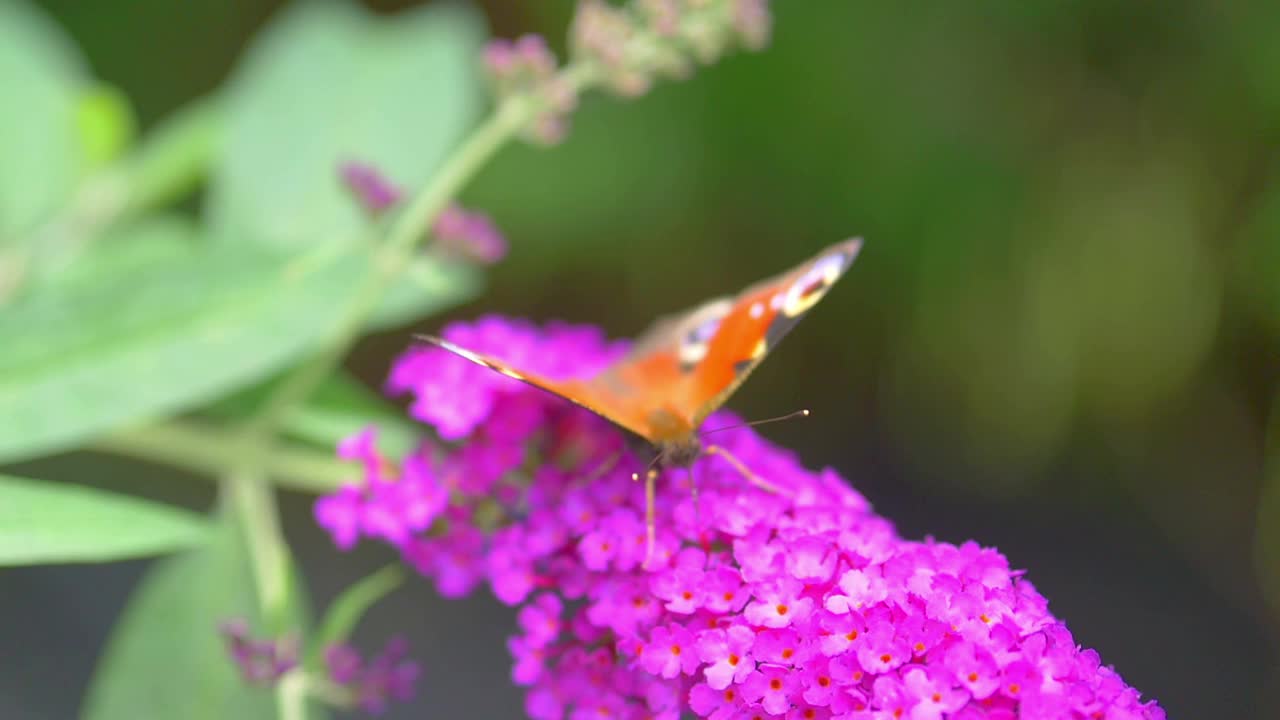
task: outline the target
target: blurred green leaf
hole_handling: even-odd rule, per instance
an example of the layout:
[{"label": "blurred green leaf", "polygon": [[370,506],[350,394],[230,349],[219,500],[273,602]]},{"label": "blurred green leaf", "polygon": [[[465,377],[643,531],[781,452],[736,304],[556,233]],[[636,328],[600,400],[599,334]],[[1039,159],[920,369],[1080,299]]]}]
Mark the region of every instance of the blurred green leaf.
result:
[{"label": "blurred green leaf", "polygon": [[228,94],[226,137],[211,186],[210,215],[215,235],[223,241],[297,248],[335,239],[350,239],[366,221],[358,205],[341,186],[338,170],[343,161],[372,163],[394,182],[410,189],[424,184],[472,123],[480,107],[481,89],[477,68],[484,26],[477,12],[461,5],[441,5],[404,12],[391,19],[378,19],[350,3],[299,3],[280,16],[254,44],[232,81]]},{"label": "blurred green leaf", "polygon": [[[127,423],[149,420],[199,404],[277,371],[302,357],[323,338],[370,264],[369,254],[328,246],[292,259],[242,245],[198,244],[191,228],[178,220],[152,219],[121,232],[83,259],[76,271],[17,300],[0,318],[0,417],[21,418],[0,434],[0,458],[28,457],[64,448]],[[439,270],[435,288],[417,293],[410,309],[418,316],[459,301],[476,291],[476,276],[460,266],[452,271]],[[406,316],[407,306],[395,308],[395,318]]]},{"label": "blurred green leaf", "polygon": [[82,168],[81,146],[77,139],[77,107],[88,78],[78,51],[55,24],[23,0],[0,0],[0,109],[0,213],[0,246],[17,241],[67,200]]},{"label": "blurred green leaf", "polygon": [[[422,436],[420,429],[387,401],[368,389],[350,375],[339,373],[327,378],[305,402],[286,417],[283,427],[285,434],[292,438],[332,450],[343,439],[371,425],[377,426],[379,448],[399,458],[417,445]],[[280,381],[278,377],[232,395],[212,405],[208,410],[213,415],[229,419],[246,418],[276,389]]]},{"label": "blurred green leaf", "polygon": [[80,562],[103,562],[154,555],[192,546],[204,540],[206,528],[202,518],[184,510],[127,496],[110,493],[82,486],[0,475],[0,566]]},{"label": "blurred green leaf", "polygon": [[[138,587],[116,625],[99,661],[80,716],[86,720],[137,720],[141,718],[183,718],[189,720],[234,718],[241,720],[277,717],[272,692],[244,684],[227,652],[218,624],[231,618],[244,618],[256,633],[264,627],[256,610],[254,580],[239,525],[230,516],[218,517],[216,531],[206,547],[167,559],[153,566]],[[300,600],[289,608],[289,631],[301,635],[306,629],[306,613],[300,590],[289,595]]]},{"label": "blurred green leaf", "polygon": [[81,94],[76,110],[76,120],[80,142],[87,168],[92,169],[100,168],[117,159],[133,140],[136,132],[136,121],[128,98],[117,88],[107,85],[100,85]]},{"label": "blurred green leaf", "polygon": [[398,565],[389,565],[351,585],[338,596],[330,606],[312,643],[313,653],[319,653],[327,646],[345,642],[361,619],[371,606],[399,587],[403,580],[403,572]]}]

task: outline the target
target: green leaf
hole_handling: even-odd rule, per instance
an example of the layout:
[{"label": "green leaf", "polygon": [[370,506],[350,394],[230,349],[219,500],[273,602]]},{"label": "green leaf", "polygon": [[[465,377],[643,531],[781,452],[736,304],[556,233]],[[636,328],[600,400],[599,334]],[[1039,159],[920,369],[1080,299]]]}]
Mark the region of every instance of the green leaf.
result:
[{"label": "green leaf", "polygon": [[[291,259],[248,246],[199,243],[188,225],[174,219],[152,220],[105,240],[59,281],[25,294],[0,316],[0,417],[16,419],[0,435],[0,461],[31,456],[66,448],[124,424],[151,420],[198,405],[281,370],[310,352],[330,331],[333,320],[350,301],[358,280],[370,270],[370,254],[328,246]],[[435,293],[420,293],[412,310],[419,315],[445,307],[474,293],[478,284],[474,272],[460,267],[439,273]]]},{"label": "green leaf", "polygon": [[[229,515],[219,518],[210,543],[203,548],[161,561],[148,571],[116,625],[99,661],[80,716],[86,720],[137,720],[141,718],[182,718],[192,720],[233,718],[248,720],[276,718],[275,702],[271,690],[244,685],[229,657],[217,625],[230,618],[245,618],[255,633],[261,633],[263,625],[256,609],[254,580],[240,527]],[[289,628],[300,635],[306,631],[305,606],[300,602],[290,608]],[[300,591],[290,595],[301,599]]]},{"label": "green leaf", "polygon": [[[371,425],[378,427],[378,446],[393,457],[400,457],[416,447],[423,435],[419,426],[406,419],[401,412],[350,375],[340,372],[326,379],[302,405],[296,408],[285,418],[283,426],[286,436],[331,450],[342,440]],[[280,384],[281,376],[240,391],[210,406],[207,411],[216,417],[228,419],[248,418]]]},{"label": "green leaf", "polygon": [[76,119],[80,143],[87,168],[98,169],[117,159],[130,144],[136,133],[136,120],[129,99],[117,88],[105,84],[82,93],[77,108]]},{"label": "green leaf", "polygon": [[389,565],[348,587],[332,603],[312,644],[312,659],[318,659],[319,654],[326,646],[345,642],[360,620],[372,605],[399,587],[404,578],[402,569],[397,565]]},{"label": "green leaf", "polygon": [[196,545],[206,538],[205,520],[194,514],[174,507],[77,485],[41,481],[0,475],[0,566],[64,563],[104,562],[155,555]]},{"label": "green leaf", "polygon": [[90,82],[78,51],[55,24],[29,4],[20,0],[0,0],[0,109],[0,224],[0,246],[18,241],[65,202],[73,190],[83,163],[77,129],[77,108],[83,88]]},{"label": "green leaf", "polygon": [[467,6],[448,4],[406,11],[391,18],[377,18],[351,4],[331,2],[299,3],[283,13],[254,44],[229,84],[225,143],[211,185],[210,218],[216,237],[225,241],[295,248],[335,239],[350,240],[368,221],[339,181],[339,166],[348,160],[372,163],[398,185],[412,189],[425,183],[472,124],[481,105],[482,89],[477,67],[484,32],[481,17]]}]

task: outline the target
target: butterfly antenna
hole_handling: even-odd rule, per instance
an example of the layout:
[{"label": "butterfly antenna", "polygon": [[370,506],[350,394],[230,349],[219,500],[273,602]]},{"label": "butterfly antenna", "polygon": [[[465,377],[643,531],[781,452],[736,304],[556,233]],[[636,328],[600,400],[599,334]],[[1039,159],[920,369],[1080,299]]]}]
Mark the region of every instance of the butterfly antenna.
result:
[{"label": "butterfly antenna", "polygon": [[755,426],[788,420],[803,417],[808,417],[811,412],[807,409],[801,409],[785,415],[720,427],[700,433],[702,435],[706,435],[726,430]]}]

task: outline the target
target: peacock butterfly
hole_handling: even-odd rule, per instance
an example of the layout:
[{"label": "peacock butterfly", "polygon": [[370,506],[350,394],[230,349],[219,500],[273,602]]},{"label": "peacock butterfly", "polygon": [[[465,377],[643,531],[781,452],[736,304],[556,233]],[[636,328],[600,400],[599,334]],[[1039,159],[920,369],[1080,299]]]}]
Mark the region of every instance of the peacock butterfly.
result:
[{"label": "peacock butterfly", "polygon": [[686,312],[660,319],[635,342],[630,352],[595,376],[587,379],[554,380],[533,375],[494,358],[478,354],[435,336],[418,337],[471,361],[560,396],[599,415],[651,444],[656,452],[655,461],[666,467],[689,467],[705,449],[697,431],[706,418],[725,403],[763,359],[850,267],[862,246],[860,237],[831,245],[810,260],[786,272],[748,287],[736,296],[714,299]]}]

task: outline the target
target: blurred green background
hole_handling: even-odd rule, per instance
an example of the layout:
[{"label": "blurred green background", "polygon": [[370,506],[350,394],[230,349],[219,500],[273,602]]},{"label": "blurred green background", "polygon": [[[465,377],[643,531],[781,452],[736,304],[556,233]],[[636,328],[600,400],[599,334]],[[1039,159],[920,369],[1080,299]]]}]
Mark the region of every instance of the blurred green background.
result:
[{"label": "blurred green background", "polygon": [[[1024,568],[1078,637],[1175,717],[1276,718],[1280,683],[1280,418],[1272,420],[1280,382],[1280,4],[1257,1],[1137,3],[1100,0],[775,3],[775,40],[765,53],[732,56],[684,83],[664,84],[636,102],[593,96],[579,109],[568,141],[553,149],[509,147],[464,195],[464,203],[490,211],[511,240],[512,254],[490,274],[490,292],[450,316],[464,319],[486,311],[603,324],[613,335],[633,335],[654,318],[787,268],[828,243],[856,233],[868,241],[856,268],[734,398],[733,408],[750,419],[810,407],[812,418],[769,428],[765,434],[800,450],[809,465],[835,465],[908,535],[995,544]],[[98,77],[128,93],[144,128],[183,103],[215,89],[278,3],[144,0],[110,5],[42,0],[45,8],[82,47]],[[34,626],[0,631],[0,645],[43,642],[35,663],[0,673],[0,700],[20,717],[62,717],[73,711],[97,649],[142,565],[15,570],[0,606],[11,613],[43,608]],[[512,621],[492,604],[442,604],[418,586],[370,621],[370,637],[405,628],[428,652],[427,702],[396,717],[519,714],[501,642]],[[336,558],[296,500],[289,527],[322,599],[371,566],[377,552]],[[159,470],[81,455],[40,463],[41,476],[81,478],[87,466],[103,484],[171,495],[208,488],[171,489]],[[497,36],[544,31],[559,50],[572,2],[481,2]],[[351,363],[375,387],[408,336],[404,329],[369,338]],[[493,693],[448,711],[453,682],[492,685]],[[89,574],[116,606],[84,604]],[[404,3],[370,2],[388,13]]]}]

